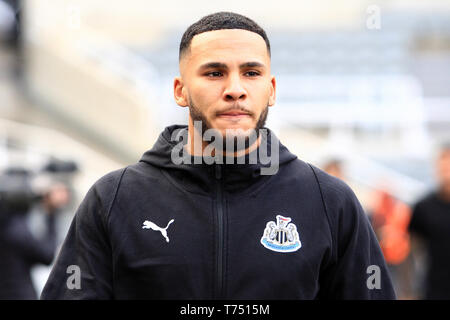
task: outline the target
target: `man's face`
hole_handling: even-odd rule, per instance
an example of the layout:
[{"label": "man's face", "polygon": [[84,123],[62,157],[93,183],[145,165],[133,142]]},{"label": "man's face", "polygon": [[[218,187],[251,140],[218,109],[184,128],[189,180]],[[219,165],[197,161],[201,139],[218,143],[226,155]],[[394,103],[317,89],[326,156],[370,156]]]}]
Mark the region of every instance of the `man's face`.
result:
[{"label": "man's face", "polygon": [[190,47],[180,61],[180,69],[181,77],[176,78],[174,84],[175,99],[180,106],[189,106],[191,123],[196,120],[202,120],[204,129],[213,128],[221,132],[224,137],[227,129],[258,129],[264,125],[268,107],[275,103],[275,79],[270,73],[270,59],[264,39],[256,33],[239,29],[228,29],[205,32],[197,35],[192,39]]},{"label": "man's face", "polygon": [[438,159],[437,164],[437,175],[442,188],[443,188],[450,192],[450,149],[442,151]]}]

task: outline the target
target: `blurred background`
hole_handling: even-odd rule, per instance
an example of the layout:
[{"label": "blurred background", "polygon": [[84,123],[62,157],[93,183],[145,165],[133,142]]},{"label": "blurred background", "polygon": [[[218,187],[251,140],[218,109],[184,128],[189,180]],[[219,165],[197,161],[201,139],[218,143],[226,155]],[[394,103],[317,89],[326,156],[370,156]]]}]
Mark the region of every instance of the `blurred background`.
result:
[{"label": "blurred background", "polygon": [[[64,238],[75,210],[91,185],[106,173],[138,161],[141,155],[151,147],[164,127],[176,123],[187,123],[187,109],[178,107],[174,101],[172,89],[173,79],[178,73],[178,46],[185,28],[203,16],[216,11],[233,11],[251,17],[266,30],[272,46],[272,72],[277,78],[277,104],[270,111],[267,124],[293,153],[346,181],[356,193],[373,224],[396,284],[397,296],[402,299],[423,299],[425,295],[428,254],[426,245],[413,245],[408,228],[414,204],[440,185],[435,171],[435,160],[441,145],[450,139],[450,1],[390,0],[380,1],[352,0],[286,1],[221,1],[77,0],[0,0],[0,173],[0,206],[10,194],[18,194],[27,204],[23,230],[31,243],[57,251]],[[41,292],[51,267],[47,252],[40,252],[42,258],[27,262],[31,272],[30,280],[37,295]],[[8,262],[24,245],[11,249],[5,241],[0,247],[10,259],[0,259],[0,270],[8,270]],[[14,287],[13,277],[19,277],[18,266],[0,285]],[[12,290],[2,298],[15,298]],[[386,239],[386,227],[391,231]]]}]

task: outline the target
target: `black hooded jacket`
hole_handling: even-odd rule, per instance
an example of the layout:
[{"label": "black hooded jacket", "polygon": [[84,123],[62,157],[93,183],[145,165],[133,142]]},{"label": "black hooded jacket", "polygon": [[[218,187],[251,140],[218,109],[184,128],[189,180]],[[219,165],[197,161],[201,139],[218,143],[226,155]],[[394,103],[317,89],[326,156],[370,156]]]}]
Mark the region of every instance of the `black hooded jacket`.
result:
[{"label": "black hooded jacket", "polygon": [[[173,164],[171,153],[177,141],[171,141],[172,132],[183,127],[174,125],[164,130],[151,150],[146,151],[139,162],[108,174],[100,179],[91,187],[76,213],[67,236],[41,296],[42,299],[391,299],[395,298],[387,268],[374,233],[362,208],[351,189],[343,182],[300,160],[280,143],[278,172],[273,175],[261,175],[262,164]],[[80,282],[74,286],[73,266],[79,268]]]}]

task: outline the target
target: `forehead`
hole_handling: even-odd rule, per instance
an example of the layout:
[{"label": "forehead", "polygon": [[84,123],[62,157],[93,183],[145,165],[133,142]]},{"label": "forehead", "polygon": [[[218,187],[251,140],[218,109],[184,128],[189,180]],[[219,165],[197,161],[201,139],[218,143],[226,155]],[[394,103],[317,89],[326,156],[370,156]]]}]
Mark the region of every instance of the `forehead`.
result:
[{"label": "forehead", "polygon": [[197,35],[192,38],[190,47],[190,51],[187,56],[187,62],[194,65],[202,63],[208,60],[220,61],[227,62],[227,60],[237,60],[241,61],[248,60],[256,60],[267,65],[270,59],[268,53],[265,40],[258,34],[247,30],[237,29],[224,29],[205,32]]}]

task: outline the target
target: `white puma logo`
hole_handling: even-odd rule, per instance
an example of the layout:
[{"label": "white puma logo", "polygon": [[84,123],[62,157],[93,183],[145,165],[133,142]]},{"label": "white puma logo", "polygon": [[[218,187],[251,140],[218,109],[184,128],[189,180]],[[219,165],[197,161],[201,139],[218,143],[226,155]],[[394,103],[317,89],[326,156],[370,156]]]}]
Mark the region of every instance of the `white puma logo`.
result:
[{"label": "white puma logo", "polygon": [[172,222],[174,222],[174,219],[171,219],[165,228],[162,228],[158,226],[154,223],[150,221],[147,220],[143,222],[143,229],[151,229],[155,231],[160,231],[163,236],[166,240],[166,242],[169,242],[169,238],[167,236],[167,229]]}]

